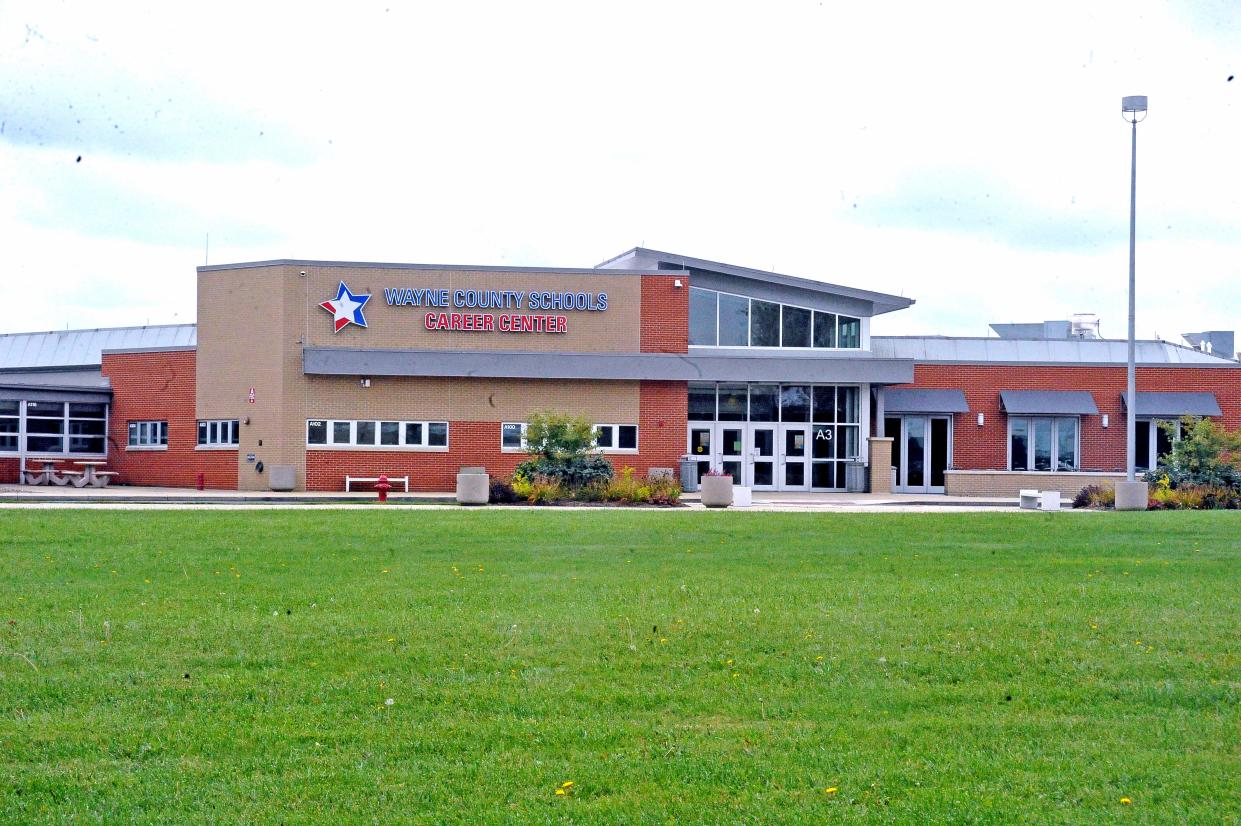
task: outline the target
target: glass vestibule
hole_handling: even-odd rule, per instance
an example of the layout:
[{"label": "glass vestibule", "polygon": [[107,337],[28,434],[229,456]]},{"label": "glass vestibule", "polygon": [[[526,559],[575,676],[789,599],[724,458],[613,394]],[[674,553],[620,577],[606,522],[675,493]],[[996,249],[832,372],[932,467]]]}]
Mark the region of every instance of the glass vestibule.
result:
[{"label": "glass vestibule", "polygon": [[688,416],[689,453],[697,459],[700,477],[713,468],[732,474],[735,483],[770,490],[832,490],[845,488],[845,463],[859,459],[861,444],[861,388],[849,385],[784,385],[772,383],[698,383],[689,385]]}]

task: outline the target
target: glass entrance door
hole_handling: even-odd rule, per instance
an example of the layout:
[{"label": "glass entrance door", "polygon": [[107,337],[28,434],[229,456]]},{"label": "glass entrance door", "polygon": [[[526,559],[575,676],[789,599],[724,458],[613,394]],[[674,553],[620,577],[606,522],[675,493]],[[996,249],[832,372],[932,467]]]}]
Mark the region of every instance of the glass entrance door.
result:
[{"label": "glass entrance door", "polygon": [[[755,489],[772,490],[776,489],[776,425],[751,424],[749,428],[750,458],[750,475],[748,484]],[[739,484],[746,484],[738,480],[734,480]]]},{"label": "glass entrance door", "polygon": [[746,485],[745,477],[743,473],[746,465],[744,451],[746,430],[744,425],[719,425],[719,452],[720,458],[719,467],[724,473],[732,476],[734,485]]},{"label": "glass entrance door", "polygon": [[900,419],[899,438],[894,457],[898,471],[897,476],[897,491],[902,492],[927,493],[944,493],[944,474],[951,461],[951,418],[943,416],[906,415]]},{"label": "glass entrance door", "polygon": [[781,425],[781,490],[809,490],[810,478],[808,463],[810,452],[808,448],[810,427],[803,425]]},{"label": "glass entrance door", "polygon": [[699,481],[712,469],[715,459],[713,452],[713,436],[714,425],[709,423],[690,423],[689,428],[689,452],[696,462]]}]

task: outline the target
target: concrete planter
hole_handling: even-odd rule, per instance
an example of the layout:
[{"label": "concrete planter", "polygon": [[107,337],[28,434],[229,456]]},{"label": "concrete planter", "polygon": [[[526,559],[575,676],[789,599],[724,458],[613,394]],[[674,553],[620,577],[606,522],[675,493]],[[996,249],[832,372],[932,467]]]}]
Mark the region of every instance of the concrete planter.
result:
[{"label": "concrete planter", "polygon": [[1115,483],[1115,510],[1120,511],[1147,510],[1148,506],[1149,495],[1148,484],[1144,481],[1123,481]]},{"label": "concrete planter", "polygon": [[462,505],[482,505],[487,504],[489,497],[489,475],[484,473],[459,473],[456,478],[456,501]]},{"label": "concrete planter", "polygon": [[705,476],[700,479],[701,501],[704,506],[710,508],[727,508],[733,503],[733,476]]}]

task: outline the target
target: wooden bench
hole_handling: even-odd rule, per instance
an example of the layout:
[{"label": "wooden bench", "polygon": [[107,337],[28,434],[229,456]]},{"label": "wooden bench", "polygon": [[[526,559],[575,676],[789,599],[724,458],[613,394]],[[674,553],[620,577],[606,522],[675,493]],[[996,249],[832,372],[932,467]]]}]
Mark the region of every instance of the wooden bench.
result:
[{"label": "wooden bench", "polygon": [[[346,475],[345,480],[345,491],[349,492],[353,483],[361,482],[374,484],[379,482],[380,477],[359,477]],[[399,482],[403,484],[404,488],[404,492],[408,493],[409,476],[388,476],[387,479],[390,484],[394,485]]]}]

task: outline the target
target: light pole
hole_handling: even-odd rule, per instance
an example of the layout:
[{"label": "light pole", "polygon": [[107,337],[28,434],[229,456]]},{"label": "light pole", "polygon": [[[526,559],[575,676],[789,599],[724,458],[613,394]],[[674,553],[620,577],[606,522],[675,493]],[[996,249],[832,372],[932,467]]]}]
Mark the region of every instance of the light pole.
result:
[{"label": "light pole", "polygon": [[1136,124],[1145,119],[1147,112],[1147,96],[1127,96],[1122,98],[1122,115],[1131,125],[1131,183],[1129,241],[1127,388],[1126,423],[1126,482],[1116,487],[1116,510],[1144,510],[1147,506],[1147,485],[1135,480],[1135,467],[1136,409],[1137,405],[1135,368],[1136,347],[1135,332],[1135,239],[1136,217]]}]

